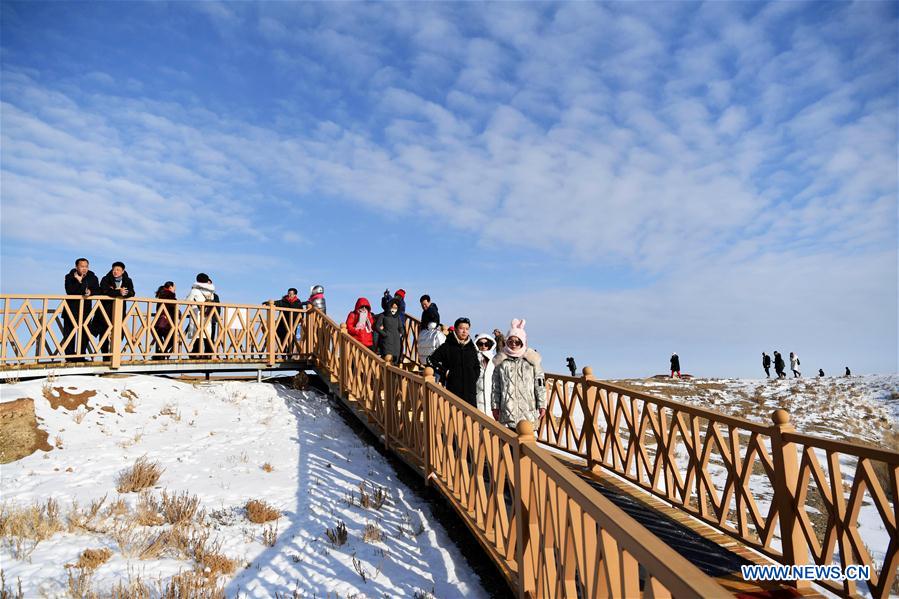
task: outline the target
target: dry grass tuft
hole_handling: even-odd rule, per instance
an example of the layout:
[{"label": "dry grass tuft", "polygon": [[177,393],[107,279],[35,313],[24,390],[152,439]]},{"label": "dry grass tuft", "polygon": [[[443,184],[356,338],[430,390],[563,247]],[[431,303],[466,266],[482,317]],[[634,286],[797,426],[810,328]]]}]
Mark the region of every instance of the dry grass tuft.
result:
[{"label": "dry grass tuft", "polygon": [[278,531],[276,523],[275,525],[270,525],[265,527],[262,534],[262,542],[265,546],[272,547],[275,545],[278,537]]},{"label": "dry grass tuft", "polygon": [[176,525],[186,523],[194,519],[195,516],[202,516],[202,510],[198,511],[199,503],[199,498],[195,495],[190,495],[186,492],[170,495],[164,490],[162,496],[161,506],[163,515],[168,523]]},{"label": "dry grass tuft", "polygon": [[144,526],[157,526],[162,524],[166,521],[162,514],[162,508],[158,500],[149,491],[145,491],[140,494],[134,514],[134,519],[137,524]]},{"label": "dry grass tuft", "polygon": [[167,403],[160,412],[160,415],[169,416],[173,420],[180,423],[181,417],[180,411],[178,411],[174,403]]},{"label": "dry grass tuft", "polygon": [[6,504],[0,505],[0,534],[10,551],[16,559],[23,559],[29,556],[40,542],[49,538],[64,529],[63,523],[60,517],[58,503],[52,499],[48,499],[45,503],[41,504],[36,503],[25,507],[10,506]]},{"label": "dry grass tuft", "polygon": [[261,467],[262,470],[268,473],[273,472],[274,468],[269,462],[265,462]]},{"label": "dry grass tuft", "polygon": [[280,511],[261,500],[249,500],[245,507],[248,519],[252,522],[257,524],[277,520],[281,515]]},{"label": "dry grass tuft", "polygon": [[339,520],[334,528],[329,528],[325,531],[329,542],[332,546],[337,547],[344,545],[347,542],[348,534],[346,526],[344,522]]},{"label": "dry grass tuft", "polygon": [[358,504],[365,509],[373,509],[380,510],[389,497],[389,491],[384,487],[372,485],[372,491],[368,492],[366,488],[366,481],[359,483],[359,497]]},{"label": "dry grass tuft", "polygon": [[363,541],[370,543],[376,543],[382,541],[383,537],[383,533],[380,527],[376,524],[372,523],[367,523],[363,532]]},{"label": "dry grass tuft", "polygon": [[5,573],[0,567],[0,599],[24,599],[24,595],[22,590],[21,579],[17,577],[17,588],[7,588],[5,577]]},{"label": "dry grass tuft", "polygon": [[117,480],[117,491],[121,493],[133,492],[137,492],[155,485],[161,476],[164,470],[157,462],[150,462],[145,456],[138,459],[131,468],[121,471]]},{"label": "dry grass tuft", "polygon": [[208,577],[196,572],[185,572],[174,576],[165,586],[161,585],[160,599],[225,599],[224,588],[218,583],[214,577]]},{"label": "dry grass tuft", "polygon": [[83,510],[79,507],[78,503],[73,501],[72,506],[67,516],[67,527],[69,532],[83,531],[90,532],[103,532],[102,527],[103,514],[101,512],[103,506],[108,496],[104,495],[103,497],[93,500],[87,510]]},{"label": "dry grass tuft", "polygon": [[106,548],[100,549],[85,549],[79,557],[78,561],[74,564],[66,564],[65,568],[75,568],[83,570],[93,571],[108,560],[112,555],[112,551]]}]

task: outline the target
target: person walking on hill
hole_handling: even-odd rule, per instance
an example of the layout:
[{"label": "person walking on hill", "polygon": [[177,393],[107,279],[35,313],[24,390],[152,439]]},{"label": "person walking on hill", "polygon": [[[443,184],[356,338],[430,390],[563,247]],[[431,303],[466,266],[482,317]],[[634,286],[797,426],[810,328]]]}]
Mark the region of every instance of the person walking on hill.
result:
[{"label": "person walking on hill", "polygon": [[[211,335],[211,328],[208,316],[208,307],[189,306],[187,310],[190,320],[187,333],[189,352],[195,355],[190,356],[197,358],[207,351],[207,340]],[[194,302],[212,303],[215,297],[215,288],[210,279],[205,273],[199,273],[196,277],[196,281],[192,286],[190,291],[184,301]]]},{"label": "person walking on hill", "polygon": [[800,361],[797,355],[794,352],[790,352],[790,360],[791,368],[794,378],[801,378],[801,373],[799,368],[800,366]]},{"label": "person walking on hill", "polygon": [[785,363],[781,355],[778,351],[774,351],[774,365],[776,374],[778,379],[782,379],[785,378]]},{"label": "person walking on hill", "polygon": [[374,343],[374,339],[375,321],[371,310],[371,306],[367,298],[361,297],[356,301],[354,310],[349,313],[346,318],[347,332],[355,339],[371,351],[378,353]]},{"label": "person walking on hill", "polygon": [[[75,261],[75,267],[64,277],[64,283],[66,295],[73,295],[82,296],[84,300],[65,300],[69,312],[63,311],[63,343],[74,332],[73,336],[65,348],[65,354],[69,355],[82,354],[81,357],[67,358],[67,361],[76,362],[88,361],[86,355],[90,353],[90,335],[84,326],[91,310],[92,303],[89,298],[99,293],[99,281],[97,277],[89,268],[89,261],[85,258],[80,258]],[[81,328],[76,330],[80,323]],[[80,345],[78,341],[80,336]]]},{"label": "person walking on hill", "polygon": [[770,378],[771,357],[764,352],[762,352],[762,366],[766,373],[766,378]]},{"label": "person walking on hill", "polygon": [[436,323],[439,327],[440,319],[438,308],[436,304],[432,302],[429,295],[426,294],[421,296],[420,302],[423,312],[422,311],[420,330],[427,330],[430,323]]},{"label": "person walking on hill", "polygon": [[847,365],[845,368],[845,372],[844,376],[847,377],[852,377],[850,369]]},{"label": "person walking on hill", "polygon": [[528,347],[524,319],[514,319],[505,338],[506,344],[502,352],[494,358],[493,386],[491,407],[494,418],[506,427],[515,428],[519,421],[527,420],[533,423],[536,430],[546,411],[546,395],[545,376],[541,364],[542,360],[538,352]]},{"label": "person walking on hill", "polygon": [[315,285],[310,288],[310,295],[307,303],[309,303],[323,313],[327,315],[326,302],[324,294],[324,289],[322,285]]},{"label": "person walking on hill", "polygon": [[818,375],[819,378],[821,378],[825,377],[825,374],[823,370],[819,368]]},{"label": "person walking on hill", "polygon": [[470,336],[470,320],[465,317],[459,317],[454,323],[452,332],[445,341],[430,357],[428,363],[433,367],[447,389],[471,405],[477,407],[477,382],[480,371],[478,352]]},{"label": "person walking on hill", "polygon": [[383,313],[379,315],[375,321],[375,329],[378,335],[380,355],[385,358],[389,355],[393,357],[393,364],[398,365],[402,358],[402,337],[404,332],[400,318],[398,301],[392,300],[387,304],[387,308]]},{"label": "person walking on hill", "polygon": [[676,353],[672,353],[670,360],[671,378],[680,378],[680,367],[679,358]]},{"label": "person walking on hill", "polygon": [[492,414],[492,397],[493,375],[495,368],[493,361],[496,356],[495,347],[495,342],[492,336],[487,334],[481,333],[475,339],[475,345],[478,352],[478,356],[480,371],[476,386],[476,406],[479,410],[488,415]]},{"label": "person walking on hill", "polygon": [[[159,303],[156,308],[156,321],[154,325],[154,330],[156,337],[156,352],[152,359],[157,360],[165,359],[165,354],[170,353],[174,344],[174,336],[170,337],[169,336],[173,329],[175,321],[174,312],[178,309],[176,304]],[[176,287],[174,281],[167,281],[157,289],[155,295],[156,299],[169,300],[177,300],[176,293]]]},{"label": "person walking on hill", "polygon": [[[119,299],[134,297],[135,293],[133,282],[127,272],[123,262],[117,261],[112,264],[111,270],[100,280],[98,295]],[[102,338],[108,329],[109,334],[101,345],[101,353],[110,353],[113,324],[115,317],[114,310],[124,313],[125,305],[123,301],[118,302],[113,299],[108,299],[100,301],[104,313],[109,320],[108,324],[102,312],[96,312],[92,320],[91,327],[94,334]]]}]

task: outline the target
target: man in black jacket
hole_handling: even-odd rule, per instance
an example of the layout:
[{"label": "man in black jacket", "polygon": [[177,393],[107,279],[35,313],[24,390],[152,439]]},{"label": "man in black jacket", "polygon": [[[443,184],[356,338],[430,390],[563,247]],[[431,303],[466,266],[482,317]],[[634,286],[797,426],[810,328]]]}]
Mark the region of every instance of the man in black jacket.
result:
[{"label": "man in black jacket", "polygon": [[470,319],[462,317],[455,321],[452,335],[448,336],[446,341],[430,356],[428,363],[433,367],[448,390],[473,406],[477,406],[477,383],[480,373],[480,367],[478,359],[478,351],[470,337]]},{"label": "man in black jacket", "polygon": [[440,318],[438,308],[436,304],[432,302],[429,295],[426,294],[421,296],[420,302],[423,312],[422,311],[420,330],[423,331],[427,330],[429,323],[433,322],[440,326]]},{"label": "man in black jacket", "polygon": [[762,366],[766,373],[766,378],[770,378],[771,357],[764,352],[762,352]]},{"label": "man in black jacket", "polygon": [[[135,292],[133,283],[125,269],[124,263],[117,261],[112,264],[112,268],[100,281],[99,295],[121,299],[135,297]],[[93,333],[102,338],[105,332],[109,329],[109,334],[101,345],[101,353],[105,354],[110,352],[110,341],[112,337],[112,325],[115,316],[114,308],[123,313],[125,308],[124,302],[118,302],[114,300],[107,299],[100,302],[107,318],[98,311],[92,320],[91,327]],[[107,325],[106,318],[110,320]]]},{"label": "man in black jacket", "polygon": [[[64,280],[66,295],[75,295],[82,296],[84,300],[65,300],[69,311],[63,311],[63,338],[60,343],[65,343],[71,333],[75,330],[75,334],[65,347],[65,354],[70,355],[82,354],[82,356],[67,358],[68,361],[79,362],[88,360],[83,356],[90,352],[90,336],[87,331],[82,328],[93,304],[88,298],[99,293],[99,282],[95,274],[89,270],[89,261],[85,258],[80,258],[75,261],[75,267],[66,275]],[[78,342],[79,335],[81,340]]]}]

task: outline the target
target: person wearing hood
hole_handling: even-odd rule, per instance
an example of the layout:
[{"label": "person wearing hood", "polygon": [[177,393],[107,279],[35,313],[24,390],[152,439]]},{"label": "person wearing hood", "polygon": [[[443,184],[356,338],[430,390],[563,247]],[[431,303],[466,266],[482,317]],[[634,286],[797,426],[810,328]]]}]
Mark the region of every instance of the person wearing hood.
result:
[{"label": "person wearing hood", "polygon": [[387,305],[387,309],[377,317],[375,329],[378,335],[379,341],[379,352],[382,357],[392,356],[394,365],[399,364],[402,358],[402,339],[404,331],[400,315],[398,302],[391,300]]},{"label": "person wearing hood", "polygon": [[679,358],[677,353],[672,353],[670,360],[671,378],[680,378],[680,367]]},{"label": "person wearing hood", "polygon": [[[117,261],[112,264],[111,270],[100,280],[98,295],[121,299],[135,297],[135,292],[133,282],[125,269],[125,263]],[[100,302],[109,321],[108,324],[100,310],[95,314],[91,324],[91,331],[100,338],[109,330],[109,334],[101,345],[101,353],[110,353],[112,334],[112,323],[114,319],[114,308],[124,313],[124,302],[117,302],[112,299],[107,299]]]},{"label": "person wearing hood", "polygon": [[452,328],[452,334],[448,335],[446,341],[432,353],[427,363],[433,367],[446,389],[471,405],[477,407],[477,382],[480,371],[478,352],[470,336],[470,319],[461,316],[455,322]]},{"label": "person wearing hood", "polygon": [[[99,281],[95,274],[89,269],[89,261],[85,258],[80,258],[75,261],[75,266],[65,277],[64,282],[66,295],[73,295],[82,296],[84,300],[65,300],[70,313],[63,311],[63,343],[74,331],[75,333],[65,348],[66,355],[82,354],[82,357],[67,358],[68,361],[77,362],[87,361],[86,355],[90,353],[90,336],[86,330],[76,330],[76,328],[85,323],[91,309],[92,303],[89,298],[99,293]],[[80,336],[80,345],[77,341]]]},{"label": "person wearing hood", "polygon": [[[188,309],[190,320],[187,332],[189,351],[195,355],[191,357],[199,357],[207,351],[207,345],[206,340],[210,338],[212,330],[209,319],[207,315],[209,308],[201,308],[191,305]],[[192,286],[190,291],[184,301],[194,302],[213,303],[215,296],[215,288],[210,279],[205,273],[199,273],[196,277],[196,281]]]},{"label": "person wearing hood", "polygon": [[520,421],[527,420],[533,423],[536,430],[546,411],[546,395],[545,376],[542,368],[540,355],[534,350],[528,347],[524,319],[514,319],[505,338],[505,347],[494,359],[493,387],[491,407],[494,418],[506,427],[515,428]]},{"label": "person wearing hood", "polygon": [[310,288],[310,294],[308,302],[323,313],[327,315],[326,302],[324,294],[324,289],[322,285],[315,285]]},{"label": "person wearing hood", "polygon": [[790,352],[790,360],[791,368],[794,378],[801,378],[800,363],[798,356],[794,352]]},{"label": "person wearing hood", "polygon": [[478,352],[478,356],[480,371],[476,386],[476,405],[479,410],[488,415],[492,414],[492,399],[493,375],[495,368],[493,361],[496,356],[495,345],[495,341],[491,334],[480,333],[475,339],[475,345]]},{"label": "person wearing hood", "polygon": [[346,319],[347,331],[349,335],[358,341],[367,348],[374,352],[377,352],[374,342],[374,330],[375,324],[369,301],[363,297],[359,297],[356,302],[354,310],[349,313]]},{"label": "person wearing hood", "polygon": [[774,365],[776,374],[778,379],[782,379],[785,378],[785,363],[781,355],[778,351],[774,351]]},{"label": "person wearing hood", "polygon": [[385,312],[388,310],[388,306],[391,301],[396,301],[401,324],[405,327],[405,315],[406,309],[405,296],[406,292],[402,289],[397,290],[391,298],[389,289],[385,289],[384,293],[381,299],[381,304],[382,308]]},{"label": "person wearing hood", "polygon": [[[168,338],[175,322],[174,313],[177,309],[177,305],[165,303],[156,304],[156,320],[154,324],[154,328],[155,334],[158,339],[156,353],[151,359],[157,360],[164,359],[166,354],[170,353],[173,345],[174,337]],[[169,300],[177,300],[176,293],[176,287],[174,281],[166,281],[156,291],[155,296],[158,299]]]},{"label": "person wearing hood", "polygon": [[418,341],[418,346],[419,362],[426,365],[429,357],[446,341],[447,336],[442,332],[437,323],[432,321],[428,323],[427,327],[419,332]]}]

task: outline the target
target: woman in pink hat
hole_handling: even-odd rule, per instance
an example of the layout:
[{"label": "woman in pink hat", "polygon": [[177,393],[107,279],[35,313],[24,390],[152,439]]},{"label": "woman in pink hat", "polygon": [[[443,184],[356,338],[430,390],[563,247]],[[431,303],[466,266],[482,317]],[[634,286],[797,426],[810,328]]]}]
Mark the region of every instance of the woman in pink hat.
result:
[{"label": "woman in pink hat", "polygon": [[541,418],[545,415],[546,400],[545,376],[541,364],[541,358],[537,351],[528,347],[524,319],[514,319],[505,338],[505,345],[494,359],[494,367],[491,405],[494,418],[504,425],[513,428],[522,420],[527,420],[533,423],[536,429]]}]

